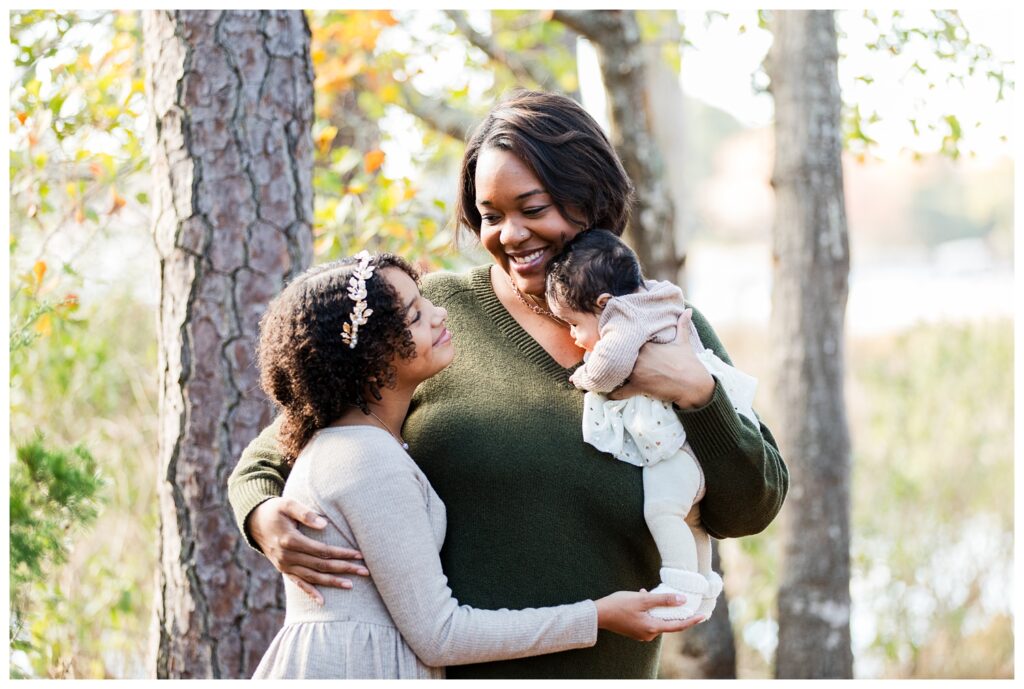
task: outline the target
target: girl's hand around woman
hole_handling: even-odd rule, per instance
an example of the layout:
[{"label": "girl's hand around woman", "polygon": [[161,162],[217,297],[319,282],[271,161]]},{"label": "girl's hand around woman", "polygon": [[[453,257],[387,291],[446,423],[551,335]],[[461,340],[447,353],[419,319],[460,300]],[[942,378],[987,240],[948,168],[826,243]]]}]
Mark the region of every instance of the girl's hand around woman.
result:
[{"label": "girl's hand around woman", "polygon": [[327,523],[323,517],[299,502],[278,496],[262,503],[250,514],[248,525],[251,536],[276,569],[287,576],[318,604],[323,605],[323,598],[313,585],[321,585],[342,588],[352,588],[350,580],[335,575],[344,574],[369,575],[368,570],[361,564],[350,560],[362,560],[362,555],[358,551],[324,544],[303,535],[296,526],[298,522],[314,529],[323,529]]},{"label": "girl's hand around woman", "polygon": [[645,393],[653,398],[675,403],[680,409],[697,409],[709,403],[714,393],[714,379],[697,357],[690,342],[692,309],[686,309],[678,321],[676,336],[674,342],[662,344],[647,342],[640,350],[636,363],[625,384],[606,396],[610,399],[619,400]]},{"label": "girl's hand around woman", "polygon": [[652,594],[642,590],[641,592],[619,591],[596,601],[598,612],[598,628],[606,630],[641,641],[651,641],[661,634],[682,631],[696,625],[704,619],[701,615],[684,620],[663,620],[647,613],[654,607],[679,605],[685,602],[685,597],[677,594]]}]

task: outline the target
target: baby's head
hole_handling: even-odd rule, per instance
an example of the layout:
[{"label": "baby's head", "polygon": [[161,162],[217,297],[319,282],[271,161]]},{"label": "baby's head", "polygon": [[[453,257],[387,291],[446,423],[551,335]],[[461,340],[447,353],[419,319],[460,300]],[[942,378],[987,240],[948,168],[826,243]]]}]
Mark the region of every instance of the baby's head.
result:
[{"label": "baby's head", "polygon": [[634,293],[643,285],[643,277],[637,256],[622,240],[610,231],[602,229],[591,229],[579,234],[565,244],[561,252],[549,261],[546,270],[546,298],[551,312],[570,324],[577,346],[590,351],[599,339],[598,322],[601,313],[609,298]]}]

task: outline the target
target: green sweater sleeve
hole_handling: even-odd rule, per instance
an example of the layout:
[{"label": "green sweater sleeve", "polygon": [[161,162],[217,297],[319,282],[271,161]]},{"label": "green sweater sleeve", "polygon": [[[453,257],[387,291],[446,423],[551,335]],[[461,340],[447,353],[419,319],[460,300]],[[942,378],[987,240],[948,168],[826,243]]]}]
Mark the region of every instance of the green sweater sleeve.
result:
[{"label": "green sweater sleeve", "polygon": [[[769,525],[781,508],[789,488],[789,474],[773,435],[763,422],[757,427],[736,413],[727,395],[716,379],[712,399],[702,408],[677,412],[705,475],[706,492],[700,504],[701,518],[705,529],[715,538],[733,538],[759,533]],[[709,348],[726,363],[732,365],[728,353],[704,316],[694,307],[693,321],[704,346]]]},{"label": "green sweater sleeve", "polygon": [[264,501],[281,495],[289,470],[277,438],[277,432],[282,420],[280,416],[250,443],[243,452],[238,463],[228,479],[228,498],[237,523],[249,545],[259,551],[258,546],[252,539],[248,531],[247,519],[256,507]]}]

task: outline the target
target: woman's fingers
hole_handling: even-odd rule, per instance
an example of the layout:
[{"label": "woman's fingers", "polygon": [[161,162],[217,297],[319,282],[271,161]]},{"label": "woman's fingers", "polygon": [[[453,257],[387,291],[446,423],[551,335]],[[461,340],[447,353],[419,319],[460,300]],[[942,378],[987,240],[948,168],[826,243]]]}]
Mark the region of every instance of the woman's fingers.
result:
[{"label": "woman's fingers", "polygon": [[366,576],[370,573],[362,563],[346,559],[328,558],[292,550],[281,557],[286,571],[290,571],[296,567],[300,567],[326,574],[349,574]]},{"label": "woman's fingers", "polygon": [[327,521],[323,516],[312,510],[303,504],[294,500],[283,497],[279,510],[281,514],[290,518],[311,528],[318,529],[322,529],[327,525]]},{"label": "woman's fingers", "polygon": [[[652,594],[647,596],[642,609],[649,610],[656,607],[670,607],[682,605],[686,602],[686,597],[681,594]],[[646,593],[643,589],[640,591]]]},{"label": "woman's fingers", "polygon": [[[335,588],[339,588],[348,589],[352,588],[352,581],[316,570],[301,566],[293,566],[286,569],[286,575],[293,577],[294,582],[296,578],[311,586],[327,586]],[[304,590],[308,592],[307,588],[299,586]]]},{"label": "woman's fingers", "polygon": [[314,601],[318,606],[322,606],[324,602],[322,595],[314,587],[295,575],[287,574],[286,576],[302,591]]}]

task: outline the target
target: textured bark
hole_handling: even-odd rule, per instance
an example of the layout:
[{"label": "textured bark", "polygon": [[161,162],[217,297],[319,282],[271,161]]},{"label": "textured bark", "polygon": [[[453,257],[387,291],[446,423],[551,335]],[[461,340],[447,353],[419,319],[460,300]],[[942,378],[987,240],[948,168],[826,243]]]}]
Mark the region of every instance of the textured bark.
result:
[{"label": "textured bark", "polygon": [[625,237],[637,253],[649,278],[677,281],[683,260],[676,248],[674,233],[675,212],[656,136],[647,90],[645,50],[635,12],[630,10],[591,11],[587,10],[555,10],[551,16],[590,40],[594,44],[608,101],[610,118],[610,138],[636,188],[636,203]]},{"label": "textured bark", "polygon": [[309,52],[309,30],[302,12],[157,11],[144,13],[144,39],[151,126],[155,239],[160,261],[159,357],[160,371],[159,497],[161,521],[152,653],[153,673],[160,678],[233,678],[250,676],[283,617],[283,598],[279,575],[240,539],[226,497],[226,479],[245,445],[271,420],[272,410],[259,389],[254,353],[258,323],[270,298],[311,261],[313,72]]},{"label": "textured bark", "polygon": [[779,638],[776,668],[778,678],[852,678],[849,577],[850,573],[850,443],[843,393],[843,323],[848,291],[849,253],[841,163],[840,94],[837,77],[837,46],[833,11],[776,11],[771,18],[774,38],[767,65],[775,102],[775,161],[772,180],[776,198],[772,308],[773,392],[780,417],[777,437],[789,465],[792,487],[783,513],[784,553],[779,595]]}]

